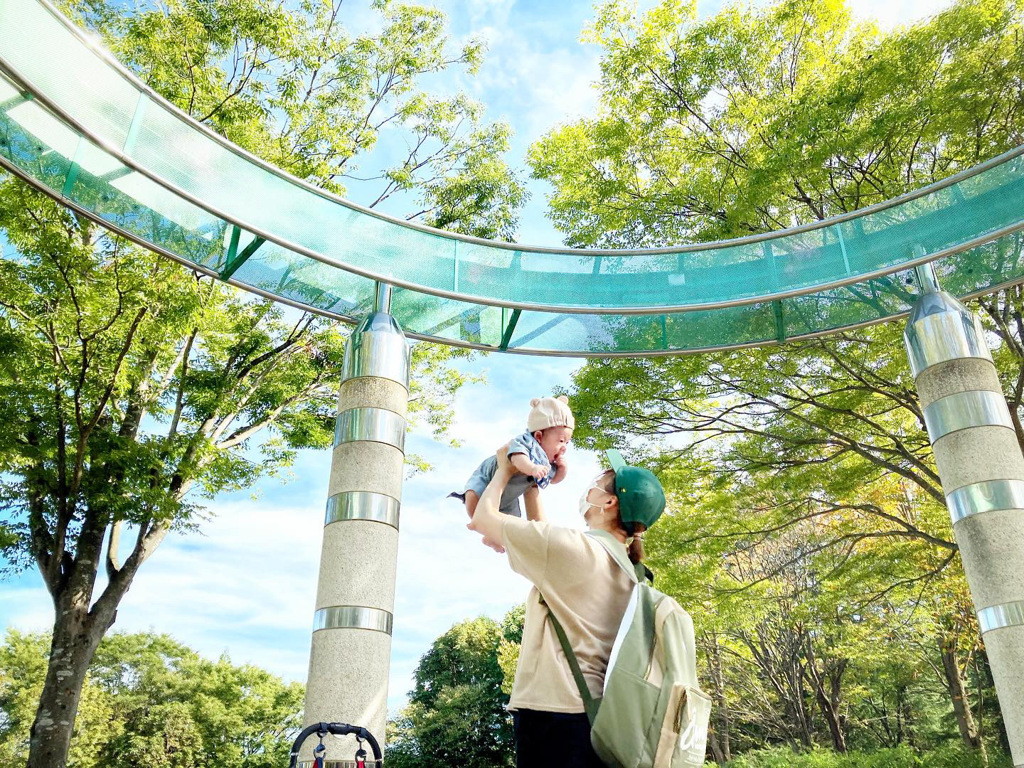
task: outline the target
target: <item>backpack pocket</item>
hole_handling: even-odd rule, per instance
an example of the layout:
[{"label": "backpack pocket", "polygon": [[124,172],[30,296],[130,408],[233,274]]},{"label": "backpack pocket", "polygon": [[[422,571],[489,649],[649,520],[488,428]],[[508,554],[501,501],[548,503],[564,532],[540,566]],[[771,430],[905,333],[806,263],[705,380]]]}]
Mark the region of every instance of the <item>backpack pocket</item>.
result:
[{"label": "backpack pocket", "polygon": [[652,731],[661,690],[629,671],[620,668],[614,677],[607,680],[605,695],[591,732],[591,742],[596,752],[606,765],[618,768],[635,768],[639,765],[650,765],[642,761],[645,755],[650,756],[647,737],[648,731]]},{"label": "backpack pocket", "polygon": [[652,768],[686,768],[703,766],[706,750],[707,728],[710,717],[711,699],[694,687],[680,684],[672,687],[666,708]]}]

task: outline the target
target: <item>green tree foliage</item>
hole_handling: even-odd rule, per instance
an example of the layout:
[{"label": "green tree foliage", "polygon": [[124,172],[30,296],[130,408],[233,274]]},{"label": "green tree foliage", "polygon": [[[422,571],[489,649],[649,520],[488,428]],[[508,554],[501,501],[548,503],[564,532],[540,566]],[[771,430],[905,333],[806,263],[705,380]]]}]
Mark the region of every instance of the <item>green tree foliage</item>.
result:
[{"label": "green tree foliage", "polygon": [[[329,447],[345,331],[326,320],[280,308],[193,274],[110,235],[13,180],[0,180],[0,225],[5,237],[5,258],[0,264],[0,381],[6,396],[0,406],[0,502],[4,511],[0,540],[13,567],[37,566],[54,603],[55,619],[51,652],[32,735],[31,767],[62,768],[89,663],[140,566],[170,531],[185,532],[200,521],[203,501],[224,490],[243,488],[288,466],[297,449]],[[409,218],[491,238],[512,235],[524,187],[499,157],[507,147],[508,127],[483,123],[479,106],[463,95],[436,98],[424,89],[424,78],[455,69],[475,70],[483,51],[477,42],[453,47],[437,10],[379,2],[380,32],[351,36],[338,21],[340,2],[283,4],[252,0],[211,3],[188,0],[133,7],[99,1],[64,4],[67,11],[100,34],[108,46],[146,82],[186,112],[249,150],[316,184],[340,192],[356,177],[377,196],[370,204],[407,207]],[[457,352],[416,345],[410,413],[442,434],[450,420],[450,399],[464,380],[449,364]],[[409,139],[409,155],[377,175],[357,169],[385,128]],[[183,723],[179,738],[183,756],[197,743],[180,704],[168,703],[167,718]],[[108,579],[96,586],[101,567]]]},{"label": "green tree foliage", "polygon": [[[255,666],[233,666],[227,657],[210,662],[165,635],[115,633],[101,642],[85,683],[68,762],[76,768],[118,768],[131,765],[148,765],[163,768],[196,768],[209,765],[236,765],[245,768],[276,768],[287,764],[291,738],[301,725],[302,685],[286,683]],[[24,764],[27,757],[28,733],[45,675],[49,638],[43,635],[26,635],[9,629],[5,643],[0,648],[0,760],[5,765]]]},{"label": "green tree foliage", "polygon": [[[436,96],[423,88],[428,77],[461,70],[474,75],[486,50],[476,39],[455,48],[445,30],[446,16],[437,9],[383,0],[373,3],[382,27],[377,34],[352,35],[340,22],[342,2],[273,3],[262,0],[234,0],[213,4],[191,0],[174,0],[157,11],[124,14],[115,3],[67,3],[68,10],[102,33],[115,55],[165,98],[234,142],[292,174],[342,195],[354,181],[373,192],[365,204],[376,208],[397,196],[406,219],[482,237],[511,239],[526,192],[517,176],[501,159],[511,136],[507,123],[483,123],[482,106],[465,95]],[[409,151],[384,170],[361,167],[386,130],[403,135]]]},{"label": "green tree foliage", "polygon": [[[576,438],[589,447],[621,446],[662,474],[678,514],[655,528],[648,540],[661,585],[694,611],[709,690],[716,699],[710,750],[717,761],[779,741],[804,750],[895,747],[931,748],[952,737],[984,760],[986,747],[1002,740],[989,677],[897,323],[800,344],[676,359],[592,361],[576,375],[571,395],[578,422]],[[666,0],[641,13],[631,3],[611,1],[602,5],[586,39],[602,47],[599,115],[557,128],[534,145],[529,156],[534,175],[552,183],[551,217],[573,246],[637,247],[712,240],[778,229],[861,208],[950,175],[1021,143],[1024,11],[1014,0],[962,0],[923,24],[883,34],[870,24],[855,25],[843,1],[783,0],[767,7],[734,7],[698,20],[695,3]],[[1019,434],[1024,361],[1018,288],[981,298],[977,305],[999,344],[995,353]],[[1020,238],[1012,236],[997,246],[1020,254]],[[915,289],[889,284],[909,297]]]},{"label": "green tree foliage", "polygon": [[388,762],[400,768],[425,768],[447,763],[483,768],[499,768],[513,765],[511,720],[506,711],[508,693],[503,688],[505,664],[499,660],[503,650],[511,644],[518,648],[522,631],[522,610],[512,610],[501,624],[483,617],[459,623],[436,640],[421,659],[414,676],[415,686],[409,694],[409,704],[389,726]]},{"label": "green tree foliage", "polygon": [[641,247],[729,237],[777,229],[860,208],[949,175],[1024,142],[1021,124],[1021,11],[1014,0],[962,0],[927,23],[882,35],[871,25],[854,25],[844,0],[784,0],[765,8],[744,9],[737,5],[698,22],[695,2],[665,0],[640,16],[632,3],[616,0],[603,4],[585,39],[603,47],[599,116],[554,129],[530,150],[533,174],[552,183],[551,217],[572,244]]}]

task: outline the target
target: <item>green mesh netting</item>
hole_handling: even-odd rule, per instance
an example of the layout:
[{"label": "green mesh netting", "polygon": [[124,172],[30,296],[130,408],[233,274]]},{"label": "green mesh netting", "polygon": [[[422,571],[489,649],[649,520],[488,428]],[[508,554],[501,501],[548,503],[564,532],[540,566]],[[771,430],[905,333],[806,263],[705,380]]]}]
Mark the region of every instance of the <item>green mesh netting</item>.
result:
[{"label": "green mesh netting", "polygon": [[922,192],[820,226],[779,232],[769,237],[648,251],[619,252],[529,248],[464,238],[383,217],[314,189],[249,156],[177,112],[93,48],[80,33],[39,0],[1,0],[0,5],[0,165],[94,219],[156,251],[274,298],[344,319],[356,318],[371,308],[376,279],[396,285],[392,312],[410,335],[451,343],[547,354],[644,354],[701,350],[785,340],[878,321],[907,311],[916,297],[908,275],[909,264],[934,258],[945,288],[963,297],[1024,278],[1019,228],[1024,229],[1024,147]]}]

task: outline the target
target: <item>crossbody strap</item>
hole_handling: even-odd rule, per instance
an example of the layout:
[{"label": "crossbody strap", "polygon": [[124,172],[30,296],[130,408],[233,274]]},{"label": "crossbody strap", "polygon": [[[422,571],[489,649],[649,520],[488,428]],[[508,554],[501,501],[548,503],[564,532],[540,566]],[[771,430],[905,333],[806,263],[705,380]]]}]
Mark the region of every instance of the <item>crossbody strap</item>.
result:
[{"label": "crossbody strap", "polygon": [[552,624],[570,668],[584,705],[585,711],[592,727],[597,715],[601,700],[593,697],[584,677],[577,658],[570,644],[564,629],[541,595],[540,601],[547,609],[549,618]]},{"label": "crossbody strap", "polygon": [[654,575],[646,565],[642,563],[633,564],[629,559],[626,547],[607,531],[601,530],[588,530],[586,535],[600,542],[605,549],[616,563],[630,578],[638,583],[648,582],[654,584]]}]

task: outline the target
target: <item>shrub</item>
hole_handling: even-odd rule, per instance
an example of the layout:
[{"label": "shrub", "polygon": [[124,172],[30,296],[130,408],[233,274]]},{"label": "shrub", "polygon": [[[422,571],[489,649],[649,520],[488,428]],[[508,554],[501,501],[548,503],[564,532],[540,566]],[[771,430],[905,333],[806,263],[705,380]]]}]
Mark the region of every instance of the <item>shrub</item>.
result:
[{"label": "shrub", "polygon": [[[748,752],[728,763],[727,768],[1013,768],[1010,759],[998,751],[990,751],[987,767],[983,762],[979,753],[954,743],[920,755],[907,745],[869,752],[855,751],[843,754],[823,749],[798,754],[787,747],[776,747]],[[708,768],[716,768],[714,763],[707,763]]]}]

